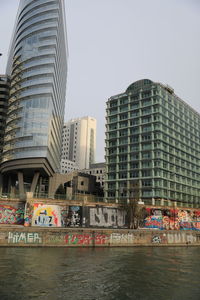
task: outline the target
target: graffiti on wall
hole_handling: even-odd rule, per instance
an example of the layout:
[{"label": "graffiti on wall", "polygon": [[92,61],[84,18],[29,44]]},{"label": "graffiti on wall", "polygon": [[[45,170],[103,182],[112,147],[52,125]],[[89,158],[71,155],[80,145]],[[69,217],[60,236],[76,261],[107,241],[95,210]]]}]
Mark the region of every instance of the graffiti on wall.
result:
[{"label": "graffiti on wall", "polygon": [[134,235],[131,233],[122,233],[124,234],[118,233],[112,233],[110,237],[110,240],[111,244],[132,244],[134,241]]},{"label": "graffiti on wall", "polygon": [[42,239],[38,233],[34,232],[9,232],[8,235],[8,243],[13,244],[23,243],[26,244],[38,244],[42,243]]},{"label": "graffiti on wall", "polygon": [[24,207],[16,207],[8,205],[0,205],[0,224],[23,224],[24,220]]},{"label": "graffiti on wall", "polygon": [[200,212],[199,210],[195,210],[173,209],[168,209],[146,208],[148,216],[145,218],[144,225],[145,228],[155,228],[163,230],[200,230]]},{"label": "graffiti on wall", "polygon": [[68,215],[69,211],[68,208],[64,207],[61,207],[61,225],[62,227],[66,227],[67,225],[68,219]]},{"label": "graffiti on wall", "polygon": [[32,226],[51,227],[61,227],[61,217],[60,206],[56,205],[48,205],[38,204],[34,204],[33,208],[32,225]]},{"label": "graffiti on wall", "polygon": [[25,206],[24,222],[24,226],[27,227],[31,225],[32,220],[33,206],[32,207],[31,203],[27,202]]},{"label": "graffiti on wall", "polygon": [[190,244],[198,242],[197,241],[197,236],[192,234],[187,234],[178,232],[174,234],[170,233],[165,234],[167,235],[167,240],[169,244],[178,243]]},{"label": "graffiti on wall", "polygon": [[115,227],[113,228],[120,227],[124,227],[125,225],[125,211],[113,208],[102,207],[98,207],[94,208],[90,207],[89,210],[90,226],[101,227]]},{"label": "graffiti on wall", "polygon": [[107,234],[91,233],[84,233],[76,234],[70,233],[65,236],[65,241],[67,245],[105,245],[108,240],[109,236]]},{"label": "graffiti on wall", "polygon": [[67,216],[66,222],[66,226],[73,227],[80,227],[82,223],[82,207],[78,206],[69,206],[69,210]]},{"label": "graffiti on wall", "polygon": [[152,242],[153,244],[157,244],[161,243],[161,237],[157,235],[156,235],[152,237]]}]

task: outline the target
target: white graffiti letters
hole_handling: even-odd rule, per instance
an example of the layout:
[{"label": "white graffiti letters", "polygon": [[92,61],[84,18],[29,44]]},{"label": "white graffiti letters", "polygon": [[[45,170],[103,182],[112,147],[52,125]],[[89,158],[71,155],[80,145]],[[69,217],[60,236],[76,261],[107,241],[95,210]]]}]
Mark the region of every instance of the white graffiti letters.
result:
[{"label": "white graffiti letters", "polygon": [[126,244],[133,243],[134,239],[134,235],[130,233],[126,234],[114,233],[112,233],[110,238],[111,242],[111,244]]},{"label": "white graffiti letters", "polygon": [[23,232],[9,232],[8,237],[8,243],[13,244],[23,243],[26,244],[38,244],[42,243],[42,238],[38,235],[40,234],[33,232],[35,233],[29,232],[31,233]]}]

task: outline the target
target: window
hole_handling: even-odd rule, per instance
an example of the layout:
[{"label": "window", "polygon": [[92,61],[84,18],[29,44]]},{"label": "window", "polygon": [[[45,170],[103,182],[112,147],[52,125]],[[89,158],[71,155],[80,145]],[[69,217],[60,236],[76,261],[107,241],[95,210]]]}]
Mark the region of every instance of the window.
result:
[{"label": "window", "polygon": [[142,180],[142,186],[152,186],[152,180]]},{"label": "window", "polygon": [[146,177],[151,176],[151,170],[143,170],[142,173],[142,177]]}]

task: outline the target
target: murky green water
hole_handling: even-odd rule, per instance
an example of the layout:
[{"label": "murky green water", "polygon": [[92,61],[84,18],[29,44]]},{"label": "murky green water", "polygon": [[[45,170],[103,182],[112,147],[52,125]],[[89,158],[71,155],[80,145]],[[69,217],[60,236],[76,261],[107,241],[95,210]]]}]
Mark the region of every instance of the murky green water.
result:
[{"label": "murky green water", "polygon": [[164,299],[169,300],[200,300],[200,248],[195,247],[157,248],[142,248],[96,248],[98,249],[80,248],[0,248],[0,300],[18,300],[29,299],[54,300],[58,299],[83,300],[94,300],[98,299],[111,300],[139,299],[146,300]]}]

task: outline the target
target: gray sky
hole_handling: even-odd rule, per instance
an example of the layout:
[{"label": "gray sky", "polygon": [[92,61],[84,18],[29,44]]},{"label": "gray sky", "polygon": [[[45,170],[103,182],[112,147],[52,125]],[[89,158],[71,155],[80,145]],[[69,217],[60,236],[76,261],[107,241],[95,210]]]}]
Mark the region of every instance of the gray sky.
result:
[{"label": "gray sky", "polygon": [[[88,115],[97,118],[97,154],[96,161],[104,161],[105,103],[110,96],[123,92],[133,82],[143,78],[147,78],[167,84],[175,88],[175,93],[200,113],[200,0],[65,0],[66,4],[69,57],[69,66],[65,120]],[[0,73],[5,72],[5,66],[7,58],[7,53],[19,0],[0,0],[0,52],[4,53],[0,60]]]}]

